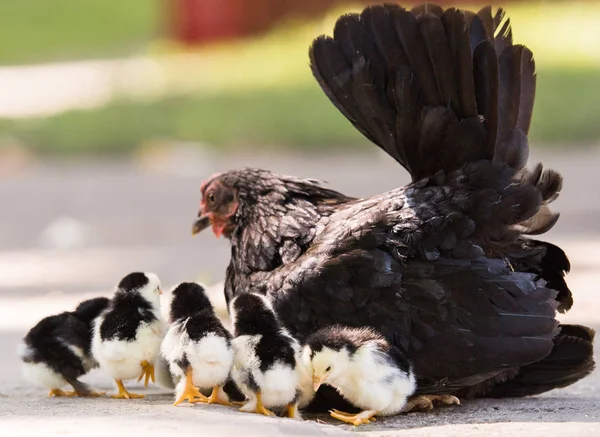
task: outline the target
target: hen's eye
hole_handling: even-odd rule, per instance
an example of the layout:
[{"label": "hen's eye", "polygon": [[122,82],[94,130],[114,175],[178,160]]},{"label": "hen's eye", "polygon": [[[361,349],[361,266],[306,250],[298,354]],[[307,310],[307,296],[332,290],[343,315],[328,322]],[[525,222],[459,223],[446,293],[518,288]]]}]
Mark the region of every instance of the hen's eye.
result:
[{"label": "hen's eye", "polygon": [[209,203],[213,204],[215,201],[215,197],[214,192],[209,192],[207,197],[209,202]]},{"label": "hen's eye", "polygon": [[326,368],[326,372],[330,372],[331,370],[331,366],[329,366]]}]

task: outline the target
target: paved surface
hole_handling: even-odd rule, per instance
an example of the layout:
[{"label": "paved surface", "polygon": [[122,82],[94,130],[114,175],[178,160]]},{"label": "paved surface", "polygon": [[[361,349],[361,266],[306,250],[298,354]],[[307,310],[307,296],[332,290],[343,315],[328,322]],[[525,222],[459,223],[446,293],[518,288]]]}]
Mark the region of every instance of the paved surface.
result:
[{"label": "paved surface", "polygon": [[[127,272],[140,269],[157,272],[167,287],[183,280],[200,280],[213,284],[213,301],[223,309],[219,283],[228,259],[228,244],[207,234],[192,239],[189,230],[197,208],[200,181],[214,172],[244,165],[259,166],[293,174],[327,179],[332,187],[357,196],[373,194],[406,182],[405,172],[380,154],[339,158],[253,156],[229,158],[206,156],[183,148],[168,154],[147,155],[134,163],[39,163],[11,172],[11,178],[0,176],[0,322],[0,429],[1,436],[24,435],[25,431],[51,435],[129,435],[134,432],[150,436],[176,432],[186,435],[343,435],[358,431],[371,435],[449,436],[502,435],[586,436],[600,435],[600,371],[574,386],[533,398],[497,401],[481,400],[425,414],[413,414],[380,420],[357,430],[329,422],[326,417],[314,418],[328,422],[322,425],[314,421],[299,422],[246,415],[221,406],[171,407],[171,394],[159,388],[146,389],[134,386],[149,395],[144,400],[118,401],[107,399],[49,399],[41,389],[28,385],[21,377],[15,349],[23,333],[44,315],[70,308],[87,296],[110,293],[110,288]],[[575,307],[563,321],[585,323],[600,329],[600,304],[596,289],[600,279],[600,191],[590,181],[599,168],[600,156],[596,151],[531,156],[533,162],[540,160],[563,173],[567,182],[555,208],[563,213],[558,225],[546,238],[565,247],[574,265],[568,281],[575,293]],[[102,389],[111,390],[110,380],[99,369],[84,378]]]}]

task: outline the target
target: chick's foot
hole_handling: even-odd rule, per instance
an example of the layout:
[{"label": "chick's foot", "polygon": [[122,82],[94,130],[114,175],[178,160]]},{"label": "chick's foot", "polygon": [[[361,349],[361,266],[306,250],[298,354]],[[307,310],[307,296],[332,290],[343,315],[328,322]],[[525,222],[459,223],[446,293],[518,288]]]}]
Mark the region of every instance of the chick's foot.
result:
[{"label": "chick's foot", "polygon": [[186,372],[186,384],[182,394],[176,401],[173,406],[177,406],[186,400],[191,403],[203,402],[207,402],[208,400],[193,383],[193,377],[192,379],[193,371],[191,368],[188,368]]},{"label": "chick's foot", "polygon": [[368,424],[377,420],[373,417],[376,413],[376,411],[369,410],[361,412],[357,414],[351,414],[343,412],[334,409],[330,411],[331,417],[350,424],[357,426],[364,424]]},{"label": "chick's foot", "polygon": [[206,402],[209,404],[218,404],[226,406],[232,406],[232,403],[229,402],[226,398],[226,397],[225,393],[221,394],[221,387],[219,386],[214,386],[211,395],[208,397]]},{"label": "chick's foot", "polygon": [[144,395],[131,393],[127,391],[123,384],[124,383],[120,380],[115,380],[116,383],[119,391],[118,394],[112,395],[111,394],[111,398],[116,399],[139,399],[144,398]]},{"label": "chick's foot", "polygon": [[240,408],[240,411],[244,412],[251,413],[261,414],[267,416],[275,416],[277,415],[268,409],[263,405],[260,393],[257,393],[255,399],[249,401]]},{"label": "chick's foot", "polygon": [[155,383],[155,374],[154,365],[145,360],[140,363],[140,364],[142,368],[142,371],[137,381],[138,382],[139,382],[145,377],[144,385],[147,387],[150,380],[154,383]]},{"label": "chick's foot", "polygon": [[74,391],[64,391],[61,389],[51,389],[49,393],[49,397],[70,397],[77,396],[77,393]]},{"label": "chick's foot", "polygon": [[294,403],[288,404],[288,405],[286,409],[286,416],[289,418],[298,420],[302,420],[302,416],[298,410],[298,404]]}]

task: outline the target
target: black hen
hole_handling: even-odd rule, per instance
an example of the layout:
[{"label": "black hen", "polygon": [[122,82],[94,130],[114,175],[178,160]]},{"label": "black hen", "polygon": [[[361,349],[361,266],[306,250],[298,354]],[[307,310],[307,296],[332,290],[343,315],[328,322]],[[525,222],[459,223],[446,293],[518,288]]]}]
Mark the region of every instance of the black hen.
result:
[{"label": "black hen", "polygon": [[282,176],[256,169],[235,170],[215,176],[203,184],[201,210],[193,228],[196,233],[212,224],[214,233],[231,239],[232,256],[226,277],[226,296],[229,301],[238,293],[253,291],[267,294],[288,330],[300,339],[322,327],[336,323],[357,327],[370,325],[410,355],[421,393],[506,396],[531,395],[575,382],[593,370],[592,330],[564,326],[562,334],[555,315],[572,307],[572,296],[563,278],[570,266],[564,251],[551,244],[524,237],[549,231],[559,217],[547,208],[561,190],[562,176],[539,165],[532,171],[524,168],[528,155],[527,139],[535,93],[534,59],[529,48],[513,44],[510,24],[501,9],[494,14],[489,6],[476,13],[426,5],[407,10],[394,5],[368,7],[360,14],[346,14],[337,21],[333,37],[318,37],[310,49],[311,69],[325,93],[353,125],[411,173],[412,184],[367,199],[354,199],[322,187],[317,181]]}]

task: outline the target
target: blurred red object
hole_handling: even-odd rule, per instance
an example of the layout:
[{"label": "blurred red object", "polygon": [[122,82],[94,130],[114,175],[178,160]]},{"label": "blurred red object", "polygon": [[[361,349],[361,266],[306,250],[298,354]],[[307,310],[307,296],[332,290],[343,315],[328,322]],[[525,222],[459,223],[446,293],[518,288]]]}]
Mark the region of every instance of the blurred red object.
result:
[{"label": "blurred red object", "polygon": [[346,3],[350,4],[363,3],[374,3],[373,1],[341,0],[167,0],[170,12],[168,25],[170,30],[170,36],[186,44],[193,45],[249,35],[264,32],[284,16],[295,15],[306,17],[313,17],[323,13],[335,5]]},{"label": "blurred red object", "polygon": [[170,4],[170,33],[176,39],[187,44],[192,44],[233,37],[241,35],[241,17],[240,10],[243,0],[168,0]]},{"label": "blurred red object", "polygon": [[[396,2],[388,0],[166,0],[170,11],[168,24],[170,37],[189,45],[200,44],[255,34],[266,31],[282,18],[293,15],[308,18],[314,18],[320,16],[333,7],[345,4],[356,6],[358,4],[368,5],[389,2],[402,4],[407,7],[421,2],[417,0]],[[463,0],[461,4],[485,3],[485,0]],[[433,3],[449,5],[455,2],[450,0],[438,0]]]}]

